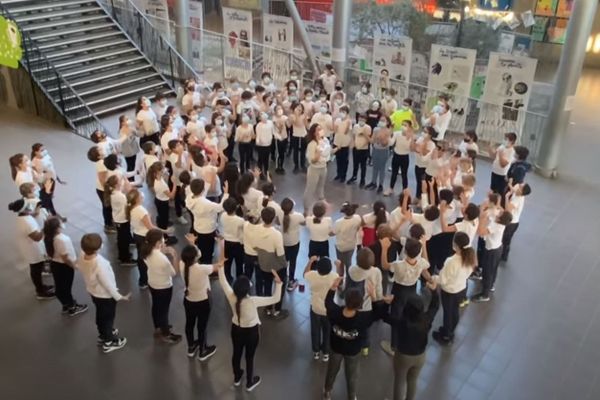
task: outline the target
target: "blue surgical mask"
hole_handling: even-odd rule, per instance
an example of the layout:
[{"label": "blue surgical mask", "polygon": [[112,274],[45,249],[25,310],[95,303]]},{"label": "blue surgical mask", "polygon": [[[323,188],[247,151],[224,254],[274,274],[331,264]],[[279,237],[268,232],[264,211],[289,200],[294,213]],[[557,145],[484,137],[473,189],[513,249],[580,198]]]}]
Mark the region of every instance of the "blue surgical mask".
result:
[{"label": "blue surgical mask", "polygon": [[358,122],[358,124],[360,127],[364,127],[365,125],[365,121],[362,121],[362,120]]},{"label": "blue surgical mask", "polygon": [[323,114],[327,113],[327,107],[320,107],[320,112]]},{"label": "blue surgical mask", "polygon": [[432,109],[432,113],[434,113],[438,114],[442,113],[443,109],[442,106],[438,105],[435,105]]},{"label": "blue surgical mask", "polygon": [[339,115],[341,119],[345,119],[347,115],[345,112],[340,112]]},{"label": "blue surgical mask", "polygon": [[381,121],[378,123],[378,127],[383,128],[387,127],[387,123],[383,121]]}]

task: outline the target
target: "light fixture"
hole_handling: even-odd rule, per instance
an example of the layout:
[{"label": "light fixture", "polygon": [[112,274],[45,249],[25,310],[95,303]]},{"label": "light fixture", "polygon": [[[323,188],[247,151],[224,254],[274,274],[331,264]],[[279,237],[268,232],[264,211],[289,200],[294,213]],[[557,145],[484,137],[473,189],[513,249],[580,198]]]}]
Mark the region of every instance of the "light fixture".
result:
[{"label": "light fixture", "polygon": [[595,53],[600,53],[600,34],[596,34],[594,39],[593,50],[591,50]]},{"label": "light fixture", "polygon": [[593,44],[594,41],[592,36],[590,36],[587,41],[586,48],[586,52],[590,52],[592,48]]}]

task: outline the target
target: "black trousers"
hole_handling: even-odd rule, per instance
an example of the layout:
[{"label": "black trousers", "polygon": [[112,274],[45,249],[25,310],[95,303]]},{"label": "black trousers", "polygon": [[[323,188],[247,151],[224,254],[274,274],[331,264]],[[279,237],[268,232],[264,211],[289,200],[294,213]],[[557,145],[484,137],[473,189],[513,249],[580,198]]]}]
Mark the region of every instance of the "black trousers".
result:
[{"label": "black trousers", "polygon": [[392,158],[392,162],[391,164],[392,170],[390,182],[390,189],[394,189],[397,177],[398,171],[400,170],[402,181],[402,186],[405,190],[408,186],[408,179],[409,159],[409,155],[400,155],[394,152]]},{"label": "black trousers", "polygon": [[492,287],[494,287],[495,281],[496,280],[498,267],[501,259],[502,251],[502,246],[495,249],[489,250],[483,248],[481,253],[482,257],[481,265],[482,269],[482,295],[488,296]]},{"label": "black trousers", "polygon": [[306,138],[291,136],[291,146],[293,150],[294,165],[295,169],[300,167],[304,169],[306,166],[306,149],[307,145],[305,139]]},{"label": "black trousers", "polygon": [[170,333],[169,318],[169,311],[173,288],[171,287],[164,289],[155,289],[150,286],[150,290],[152,299],[152,317],[155,330],[156,329],[160,328],[164,335]]},{"label": "black trousers", "polygon": [[414,169],[416,182],[416,198],[420,199],[421,198],[422,190],[422,180],[424,179],[425,175],[425,169],[427,169],[423,167],[419,167],[415,165]]},{"label": "black trousers", "polygon": [[231,336],[233,347],[232,364],[234,375],[234,380],[237,381],[241,378],[243,371],[241,368],[241,358],[245,353],[246,367],[246,374],[247,384],[251,384],[252,379],[254,376],[254,358],[259,342],[259,327],[258,325],[248,328],[242,328],[232,323]]},{"label": "black trousers", "polygon": [[137,251],[137,263],[139,275],[138,284],[140,286],[147,286],[148,282],[147,270],[147,266],[140,255],[141,255],[141,248],[145,240],[145,237],[135,234],[133,236]]},{"label": "black trousers", "polygon": [[56,183],[53,179],[50,193],[47,193],[43,185],[41,185],[39,193],[40,202],[41,206],[47,210],[51,215],[56,216],[57,214],[53,202],[53,197]]},{"label": "black trousers", "polygon": [[284,140],[278,141],[276,142],[277,148],[277,168],[279,169],[283,169],[287,147],[288,147],[288,140],[286,139]]},{"label": "black trousers", "polygon": [[226,260],[224,265],[226,278],[230,284],[234,281],[231,270],[234,261],[236,266],[235,275],[236,278],[243,274],[244,270],[244,255],[243,244],[236,242],[224,241],[224,255]]},{"label": "black trousers", "polygon": [[96,316],[95,320],[100,339],[104,342],[109,342],[116,339],[116,335],[113,334],[115,315],[116,317],[116,308],[117,302],[112,298],[99,298],[91,296],[96,309]]},{"label": "black trousers", "polygon": [[44,262],[38,262],[40,263],[30,264],[30,277],[36,291],[36,294],[42,294],[46,292],[46,289],[43,283],[42,274],[44,267]]},{"label": "black trousers", "polygon": [[123,223],[116,223],[117,229],[117,236],[118,258],[120,262],[125,262],[131,259],[131,255],[129,251],[129,246],[132,241],[132,237],[130,227],[130,222],[125,222]]},{"label": "black trousers", "polygon": [[155,197],[154,202],[157,210],[156,223],[157,227],[164,230],[168,229],[169,221],[169,202],[160,200]]},{"label": "black trousers", "polygon": [[427,184],[427,188],[428,192],[426,193],[429,197],[429,195],[431,191],[431,185],[433,185],[433,188],[434,198],[432,199],[428,197],[429,203],[429,204],[433,204],[438,205],[439,203],[439,194],[437,184],[433,180],[434,177],[426,173],[425,172],[425,177]]},{"label": "black trousers", "polygon": [[183,189],[182,186],[177,186],[176,191],[176,193],[174,197],[174,203],[175,211],[177,218],[182,217],[183,213],[183,209],[185,208],[185,194]]},{"label": "black trousers", "polygon": [[501,196],[505,194],[507,185],[506,179],[504,175],[499,175],[492,172],[491,174],[491,178],[490,189],[494,192],[500,194]]},{"label": "black trousers", "polygon": [[272,294],[273,274],[269,271],[263,271],[260,267],[256,269],[256,295],[266,297],[270,296]]},{"label": "black trousers", "polygon": [[71,293],[74,276],[74,269],[65,264],[53,261],[51,261],[50,266],[55,284],[55,295],[62,305],[64,310],[68,309],[74,306],[76,303]]},{"label": "black trousers", "polygon": [[448,293],[441,289],[441,300],[443,311],[443,324],[440,330],[443,336],[448,338],[453,339],[455,329],[459,321],[460,316],[459,311],[459,305],[464,297],[463,292],[455,293]]},{"label": "black trousers", "polygon": [[297,257],[298,256],[300,243],[295,244],[297,245],[289,246],[284,246],[285,256],[289,266],[288,275],[288,281],[295,281],[295,273],[296,269]]},{"label": "black trousers", "polygon": [[[206,330],[211,310],[211,307],[209,299],[203,300],[205,301],[191,302],[184,298],[183,302],[186,316],[185,331],[188,347],[192,347],[194,344],[198,344],[201,351],[206,347]],[[195,331],[196,330],[198,335],[196,340]]]},{"label": "black trousers", "polygon": [[349,163],[349,147],[339,147],[335,154],[336,159],[337,173],[336,178],[340,179],[341,181],[345,181],[347,174],[348,167]]},{"label": "black trousers", "polygon": [[271,150],[271,146],[256,146],[256,148],[258,155],[258,161],[257,166],[262,172],[265,176],[269,170],[269,159]]},{"label": "black trousers", "polygon": [[212,264],[213,260],[216,232],[213,232],[205,234],[198,233],[196,232],[197,237],[196,244],[201,253],[199,260],[200,264]]},{"label": "black trousers", "polygon": [[[135,167],[137,155],[132,155],[134,156],[124,157],[126,162],[127,172],[129,173],[135,170]],[[133,182],[134,181],[134,177],[132,176],[127,179],[131,182]]]},{"label": "black trousers", "polygon": [[111,226],[113,225],[112,214],[112,210],[111,205],[107,206],[104,201],[104,193],[102,190],[96,189],[96,192],[101,202],[102,208],[102,213],[104,222],[104,226]]},{"label": "black trousers", "polygon": [[238,148],[240,160],[239,163],[240,171],[243,173],[250,170],[252,157],[253,146],[251,142],[246,143],[244,142],[238,142]]},{"label": "black trousers", "polygon": [[250,255],[245,253],[244,256],[244,269],[243,273],[247,278],[251,280],[255,270],[258,269],[258,257],[253,255]]},{"label": "black trousers", "polygon": [[511,223],[506,226],[503,235],[502,242],[502,246],[503,250],[501,258],[503,260],[507,260],[510,250],[511,242],[514,235],[518,228],[519,224],[518,222],[516,223]]},{"label": "black trousers", "polygon": [[369,150],[367,149],[361,150],[353,149],[353,169],[352,178],[355,179],[357,178],[358,171],[360,167],[360,184],[365,182],[366,169],[367,165],[367,161],[369,154]]},{"label": "black trousers", "polygon": [[309,245],[308,257],[316,256],[321,257],[329,257],[329,241],[316,241],[310,240]]},{"label": "black trousers", "polygon": [[442,269],[446,259],[452,255],[452,243],[454,236],[454,232],[442,232],[431,237],[427,242],[427,249],[430,265],[429,272],[434,274]]}]

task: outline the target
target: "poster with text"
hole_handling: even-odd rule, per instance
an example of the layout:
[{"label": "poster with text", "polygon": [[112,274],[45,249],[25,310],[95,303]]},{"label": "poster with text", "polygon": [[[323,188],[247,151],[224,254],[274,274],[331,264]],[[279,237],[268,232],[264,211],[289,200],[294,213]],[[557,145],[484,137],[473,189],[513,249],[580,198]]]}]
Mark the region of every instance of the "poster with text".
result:
[{"label": "poster with text", "polygon": [[263,49],[263,72],[270,72],[275,84],[279,87],[283,86],[289,77],[289,72],[291,68],[291,54],[293,50],[293,38],[294,28],[292,19],[288,17],[269,14],[265,13],[263,16],[263,43],[265,46]]},{"label": "poster with text", "polygon": [[147,0],[144,2],[142,2],[145,8],[143,10],[148,17],[153,26],[156,28],[167,41],[170,41],[170,26],[167,0]]},{"label": "poster with text", "polygon": [[483,103],[479,115],[477,132],[482,137],[498,144],[506,132],[515,132],[520,136],[535,75],[537,60],[532,58],[491,52],[488,64],[487,76],[482,98]]},{"label": "poster with text", "polygon": [[332,34],[331,25],[312,21],[305,21],[305,29],[308,35],[311,46],[318,60],[329,62],[332,56]]},{"label": "poster with text", "polygon": [[203,4],[199,1],[190,0],[189,3],[190,42],[190,46],[192,65],[196,71],[204,70],[202,57],[203,47],[202,39],[203,35]]},{"label": "poster with text", "polygon": [[426,109],[430,110],[437,100],[437,96],[443,93],[448,96],[452,118],[449,126],[449,130],[454,131],[463,131],[468,110],[468,97],[471,91],[472,79],[476,57],[476,50],[438,45],[434,44],[431,48],[428,83],[429,91]]},{"label": "poster with text", "polygon": [[[391,86],[405,86],[410,80],[410,75],[412,56],[412,39],[408,37],[400,36],[393,37],[376,32],[374,40],[373,53],[373,70],[375,82],[371,83],[380,90],[390,86],[390,81],[396,84]],[[396,90],[400,93],[407,93],[407,90]],[[387,77],[381,72],[387,70]]]},{"label": "poster with text", "polygon": [[529,56],[530,51],[531,47],[531,36],[525,36],[517,35],[515,38],[514,46],[512,54],[519,56]]},{"label": "poster with text", "polygon": [[536,41],[543,42],[546,34],[546,27],[548,23],[549,18],[536,16],[535,19],[535,23],[531,29],[531,40]]},{"label": "poster with text", "polygon": [[223,31],[225,36],[224,51],[224,75],[225,79],[235,77],[242,82],[250,80],[252,75],[252,49],[251,45],[253,21],[252,20],[252,12],[223,7]]},{"label": "poster with text", "polygon": [[498,52],[501,53],[511,54],[512,53],[515,40],[515,35],[511,33],[501,32],[500,35],[498,47]]},{"label": "poster with text", "polygon": [[550,16],[554,16],[556,11],[558,0],[537,0],[536,5],[535,14],[537,15]]}]

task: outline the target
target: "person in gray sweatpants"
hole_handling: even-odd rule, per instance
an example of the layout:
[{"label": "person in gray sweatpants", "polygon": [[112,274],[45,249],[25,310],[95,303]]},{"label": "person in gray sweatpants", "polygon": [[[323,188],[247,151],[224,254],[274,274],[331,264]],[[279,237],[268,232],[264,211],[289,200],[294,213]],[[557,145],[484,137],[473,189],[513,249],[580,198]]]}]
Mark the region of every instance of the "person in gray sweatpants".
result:
[{"label": "person in gray sweatpants", "polygon": [[324,189],[327,173],[327,163],[330,159],[331,149],[328,139],[324,138],[324,130],[317,124],[313,124],[309,129],[306,137],[307,143],[306,157],[309,165],[307,171],[305,192],[304,193],[304,210],[306,215],[309,212],[314,202],[325,198]]},{"label": "person in gray sweatpants", "polygon": [[378,126],[375,128],[372,141],[372,151],[371,155],[372,163],[372,179],[370,184],[366,186],[366,189],[371,190],[377,189],[378,194],[379,193],[383,192],[383,183],[385,179],[386,168],[390,153],[389,152],[389,146],[392,135],[391,126],[391,122],[387,116],[381,116]]}]

